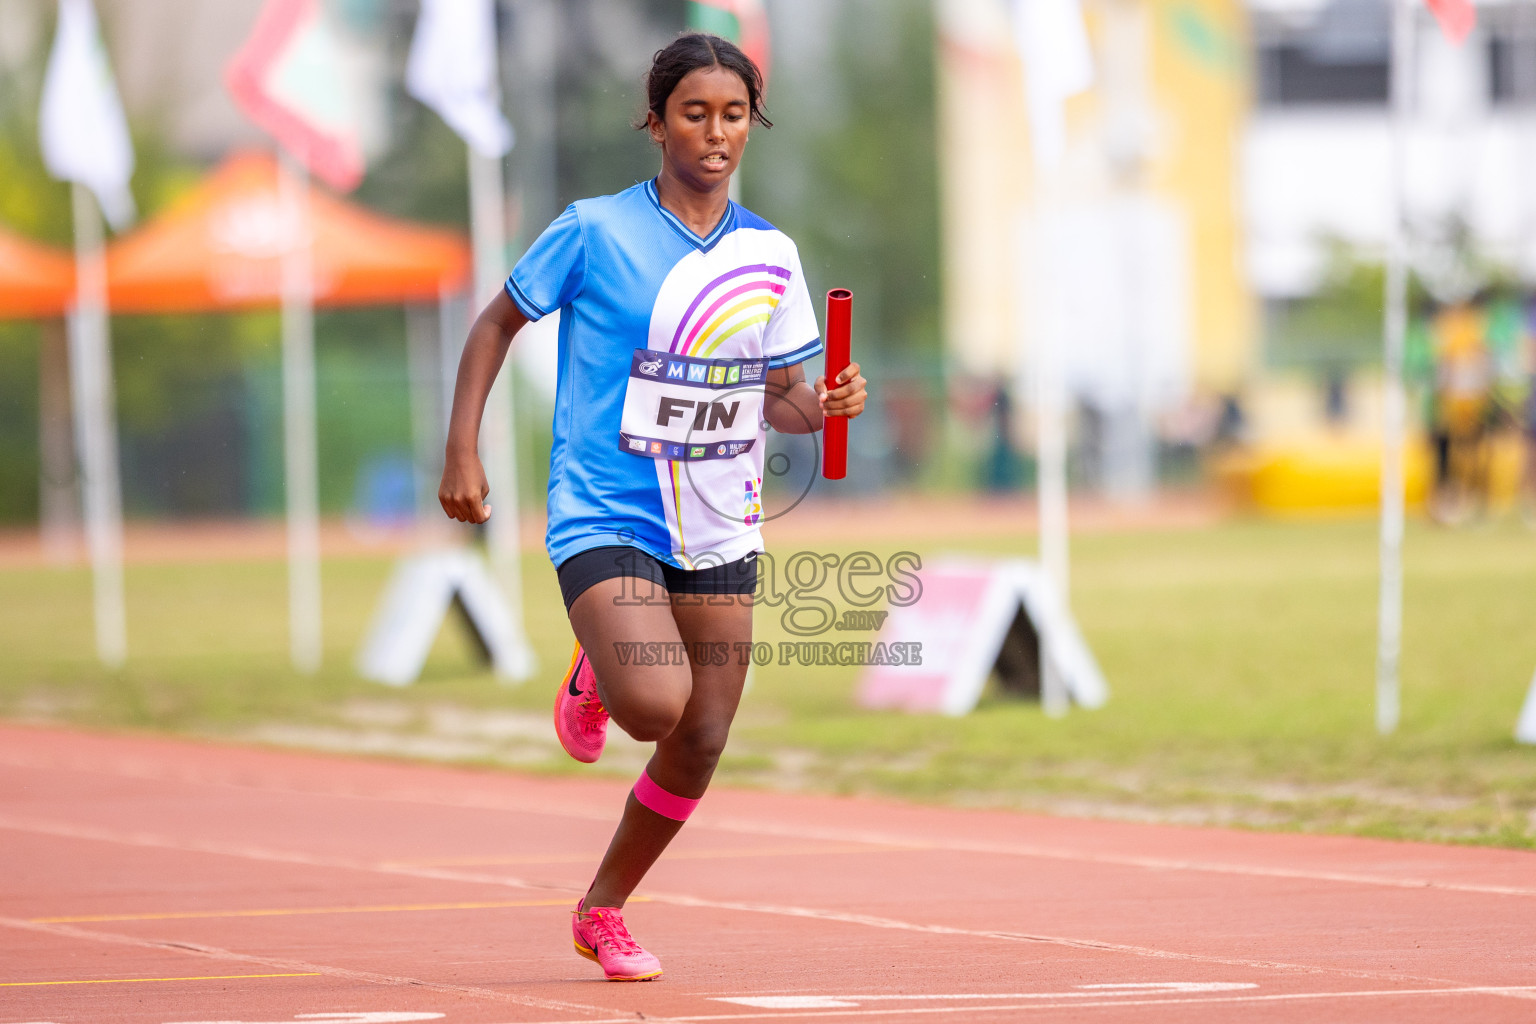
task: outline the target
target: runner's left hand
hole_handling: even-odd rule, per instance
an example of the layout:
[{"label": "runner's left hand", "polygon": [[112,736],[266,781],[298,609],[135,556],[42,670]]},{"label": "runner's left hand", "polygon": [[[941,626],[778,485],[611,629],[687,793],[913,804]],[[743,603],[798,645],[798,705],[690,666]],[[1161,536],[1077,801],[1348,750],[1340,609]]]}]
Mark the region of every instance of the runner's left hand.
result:
[{"label": "runner's left hand", "polygon": [[855,362],[851,362],[836,378],[837,387],[829,390],[825,376],[817,377],[814,386],[824,415],[856,418],[863,410],[867,396],[866,387],[867,381],[860,373],[860,365]]}]

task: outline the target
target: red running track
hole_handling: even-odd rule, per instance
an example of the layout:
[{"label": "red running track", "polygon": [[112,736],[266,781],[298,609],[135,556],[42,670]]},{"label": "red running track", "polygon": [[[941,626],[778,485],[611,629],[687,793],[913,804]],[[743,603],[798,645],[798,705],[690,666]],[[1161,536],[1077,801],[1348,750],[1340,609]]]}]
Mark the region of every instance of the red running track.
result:
[{"label": "red running track", "polygon": [[328,1021],[332,1024],[688,1021],[925,1021],[1246,1022],[1536,1021],[1536,855],[1524,852],[1087,821],[725,789],[712,791],[627,913],[633,930],[667,967],[659,983],[611,984],[570,948],[567,910],[588,881],[627,791],[623,782],[527,776],[0,724],[0,1024]]}]

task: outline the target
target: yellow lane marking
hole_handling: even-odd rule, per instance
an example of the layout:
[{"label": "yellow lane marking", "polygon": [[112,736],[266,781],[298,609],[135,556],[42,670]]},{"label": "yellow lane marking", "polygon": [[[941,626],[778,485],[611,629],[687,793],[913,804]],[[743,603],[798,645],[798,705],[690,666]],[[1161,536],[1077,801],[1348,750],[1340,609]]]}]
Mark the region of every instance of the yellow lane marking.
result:
[{"label": "yellow lane marking", "polygon": [[[236,918],[333,914],[492,909],[524,907],[567,906],[572,904],[567,897],[557,900],[435,903],[429,904],[262,909],[98,915],[61,916],[30,919],[31,923],[48,924],[153,920]],[[645,897],[632,897],[631,902],[645,902]]]},{"label": "yellow lane marking", "polygon": [[[887,844],[848,843],[771,847],[745,847],[666,852],[667,861],[697,859],[755,858],[777,856],[886,852],[926,848],[916,844]],[[411,867],[575,863],[592,861],[596,856],[591,853],[574,854],[525,855],[517,856],[474,856],[386,861],[387,867]]]},{"label": "yellow lane marking", "polygon": [[319,972],[245,975],[176,977],[70,980],[31,982],[8,982],[0,983],[0,987],[21,987],[98,984],[224,980],[301,977],[320,976]]}]

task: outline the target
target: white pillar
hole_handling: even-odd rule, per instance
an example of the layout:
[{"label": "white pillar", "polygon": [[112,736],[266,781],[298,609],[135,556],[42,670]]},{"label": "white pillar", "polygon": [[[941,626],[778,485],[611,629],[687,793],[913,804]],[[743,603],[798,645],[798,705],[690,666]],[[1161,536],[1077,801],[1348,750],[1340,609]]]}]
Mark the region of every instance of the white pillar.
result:
[{"label": "white pillar", "polygon": [[1405,216],[1405,157],[1416,38],[1413,0],[1393,0],[1392,62],[1392,94],[1391,219],[1385,289],[1383,431],[1380,514],[1380,572],[1376,682],[1376,723],[1380,734],[1395,732],[1400,716],[1400,661],[1403,599],[1402,566],[1405,489],[1406,398],[1403,377],[1404,349],[1407,320],[1407,246]]},{"label": "white pillar", "polygon": [[[439,435],[446,440],[456,384],[457,369],[461,358],[469,326],[468,315],[471,311],[471,298],[462,292],[440,289],[438,305],[438,385]],[[438,451],[434,458],[441,459],[444,452]]]},{"label": "white pillar", "polygon": [[408,389],[412,429],[412,478],[418,531],[430,534],[428,524],[436,525],[442,514],[437,498],[437,483],[444,445],[442,418],[439,411],[442,395],[439,379],[441,362],[439,351],[440,311],[436,306],[413,304],[404,308],[408,354]]},{"label": "white pillar", "polygon": [[[517,649],[522,652],[522,659],[509,675],[517,682],[533,674],[534,663],[524,627],[520,542],[520,506],[518,490],[514,375],[516,363],[515,348],[510,351],[488,397],[481,439],[481,453],[490,487],[489,501],[495,509],[488,523],[488,544],[493,573],[508,602]],[[484,157],[468,148],[472,237],[475,267],[475,303],[484,304],[504,285],[506,274],[506,214],[501,157]]]},{"label": "white pillar", "polygon": [[293,665],[301,673],[314,674],[320,669],[323,647],[321,596],[313,297],[313,243],[309,204],[309,175],[302,161],[283,151],[279,176],[280,202],[289,240],[281,262],[285,481],[289,598],[290,648]]},{"label": "white pillar", "polygon": [[87,187],[75,182],[72,186],[77,268],[77,298],[70,320],[70,366],[86,528],[93,573],[93,596],[96,645],[101,662],[112,669],[124,665],[127,647],[123,583],[121,494],[113,380],[108,319],[103,227],[97,204]]},{"label": "white pillar", "polygon": [[1516,727],[1515,736],[1518,741],[1527,744],[1536,744],[1536,676],[1534,674]]},{"label": "white pillar", "polygon": [[81,539],[81,519],[75,435],[71,422],[69,335],[67,321],[50,319],[42,324],[39,357],[39,524],[41,542],[45,558],[52,564],[71,564],[78,556]]},{"label": "white pillar", "polygon": [[[1057,229],[1059,185],[1055,171],[1037,168],[1033,215],[1025,223],[1025,233],[1019,240],[1021,260],[1028,268],[1032,309],[1024,314],[1031,328],[1030,377],[1035,423],[1039,551],[1044,576],[1064,610],[1070,608],[1065,367],[1061,352],[1063,331],[1059,295],[1053,264],[1053,236]],[[1069,701],[1062,681],[1053,669],[1045,638],[1042,633],[1040,670],[1042,707],[1047,716],[1058,717],[1066,713]]]}]

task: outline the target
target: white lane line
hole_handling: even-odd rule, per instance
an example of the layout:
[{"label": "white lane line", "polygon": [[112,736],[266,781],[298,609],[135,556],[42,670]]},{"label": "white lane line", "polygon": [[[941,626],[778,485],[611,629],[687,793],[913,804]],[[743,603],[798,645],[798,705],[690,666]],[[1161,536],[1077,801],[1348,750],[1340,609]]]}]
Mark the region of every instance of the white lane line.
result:
[{"label": "white lane line", "polygon": [[21,818],[0,814],[0,829],[67,838],[194,853],[208,854],[311,867],[364,871],[458,882],[479,882],[498,886],[548,891],[555,887],[523,880],[509,875],[447,870],[428,867],[417,867],[328,856],[235,843],[173,837],[147,832],[125,832],[74,823]]},{"label": "white lane line", "polygon": [[[642,895],[654,903],[835,922],[890,930],[1047,945],[1168,960],[1383,981],[1413,980],[1427,983],[1454,984],[1451,979],[1208,955],[1089,939],[914,923],[891,918],[807,907],[706,899],[684,894],[645,891]],[[105,829],[54,822],[31,821],[0,816],[0,828],[136,846],[239,857],[247,859],[370,872],[409,877],[575,893],[578,889],[487,874],[320,857],[235,844],[188,842],[145,833],[118,833]]]},{"label": "white lane line", "polygon": [[283,1021],[267,1022],[219,1021],[187,1022],[176,1022],[176,1024],[401,1024],[442,1019],[446,1014],[433,1012],[364,1012],[353,1012],[301,1014]]},{"label": "white lane line", "polygon": [[1256,983],[1210,982],[1126,982],[1124,983],[1099,983],[1076,985],[1073,989],[1084,990],[1101,990],[1110,994],[1122,991],[1131,992],[1159,991],[1178,992],[1230,991],[1259,988]]},{"label": "white lane line", "polygon": [[1259,988],[1255,982],[1162,982],[1158,983],[1118,983],[1074,986],[1078,991],[1025,993],[900,994],[837,995],[833,996],[806,995],[709,997],[713,1001],[770,1009],[810,1009],[855,1007],[867,1002],[954,1001],[981,1000],[1066,1000],[1101,999],[1110,996],[1134,997],[1161,994],[1233,991]]},{"label": "white lane line", "polygon": [[1136,945],[1049,935],[961,928],[952,926],[914,923],[890,918],[805,907],[710,900],[685,895],[646,891],[651,902],[800,918],[808,918],[892,930],[991,939],[1012,942],[1040,944],[1158,959],[1379,981],[1407,980],[1454,985],[1450,979],[1371,971],[1189,953]]},{"label": "white lane line", "polygon": [[255,964],[287,970],[315,973],[353,981],[385,986],[408,986],[425,990],[544,1009],[593,1014],[612,1014],[612,1008],[565,1001],[545,999],[478,987],[435,982],[404,976],[387,975],[295,960],[242,953],[200,943],[150,939],[65,925],[42,923],[0,916],[0,926],[73,939],[179,953],[211,959]]},{"label": "white lane line", "polygon": [[[1391,997],[1489,995],[1529,998],[1536,994],[1536,986],[1474,986],[1430,989],[1405,989],[1196,997],[1184,998],[1119,999],[1094,1002],[1068,1001],[943,1007],[883,1007],[867,1009],[786,1010],[751,1013],[678,1015],[665,1018],[647,1017],[647,1020],[662,1021],[672,1024],[708,1024],[712,1022],[782,1020],[852,1017],[887,1017],[964,1013],[971,1014],[1026,1011],[1220,1004],[1253,1004]],[[594,1019],[515,1022],[519,1024],[634,1024],[637,1018],[632,1015]]]},{"label": "white lane line", "polygon": [[[917,840],[882,832],[825,829],[730,819],[712,820],[701,814],[702,824],[731,831],[786,838],[835,840],[901,848],[1055,860],[1135,868],[1163,872],[1189,872],[1331,883],[1412,890],[1431,890],[1486,895],[1536,897],[1536,887],[1465,883],[1417,877],[1398,877],[1346,872],[1236,864],[1186,859],[1096,853],[1073,849],[1026,844],[960,840]],[[1536,872],[1536,856],[1530,866]]]},{"label": "white lane line", "polygon": [[[1188,872],[1414,890],[1428,890],[1484,895],[1536,897],[1536,887],[1462,882],[1431,878],[1398,876],[1094,852],[1035,844],[948,839],[936,840],[879,831],[805,826],[715,815],[707,807],[690,820],[690,826],[728,833],[833,842],[852,842],[893,849],[1008,856],[1138,868],[1158,872]],[[438,790],[397,787],[366,793],[336,788],[298,786],[246,777],[224,778],[162,767],[138,760],[123,760],[113,764],[33,758],[15,754],[0,754],[0,764],[19,768],[92,773],[193,785],[374,802],[402,802],[461,809],[492,810],[606,823],[616,820],[618,801],[612,809],[599,809],[478,792],[445,794]]]}]

